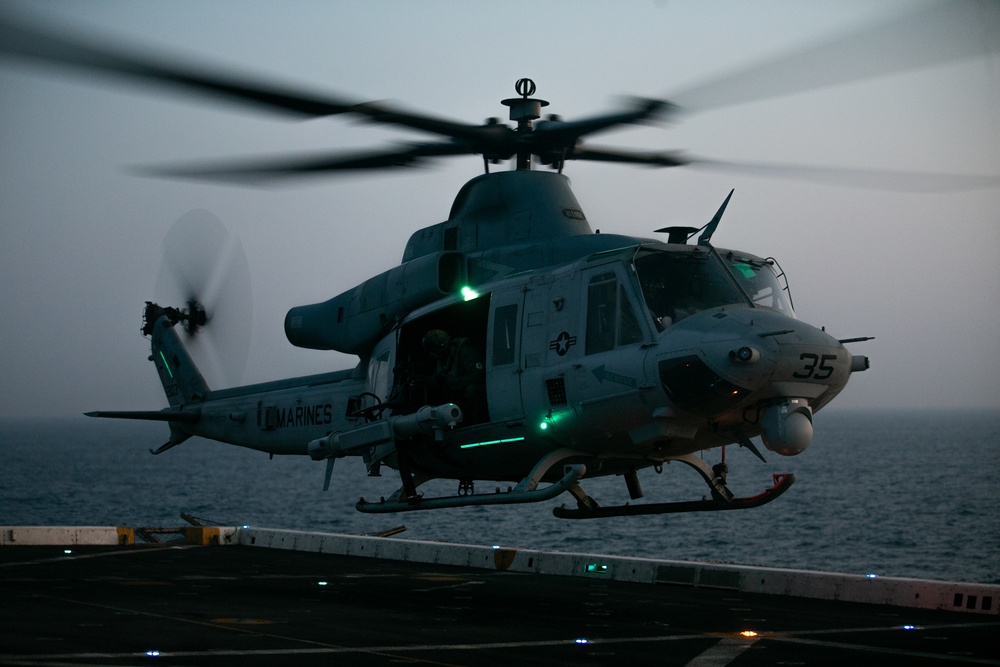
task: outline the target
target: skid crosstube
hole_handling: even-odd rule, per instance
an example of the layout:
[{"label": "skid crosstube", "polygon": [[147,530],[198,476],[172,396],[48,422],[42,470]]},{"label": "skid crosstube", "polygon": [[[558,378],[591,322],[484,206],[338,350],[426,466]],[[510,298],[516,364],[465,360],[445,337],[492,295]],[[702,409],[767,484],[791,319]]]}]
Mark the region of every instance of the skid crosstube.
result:
[{"label": "skid crosstube", "polygon": [[774,474],[772,487],[757,495],[744,498],[734,498],[728,501],[717,499],[663,503],[658,503],[585,508],[569,508],[564,505],[553,509],[553,515],[559,518],[574,519],[605,518],[619,516],[633,516],[670,513],[735,510],[747,509],[767,504],[781,495],[795,482],[795,474]]}]

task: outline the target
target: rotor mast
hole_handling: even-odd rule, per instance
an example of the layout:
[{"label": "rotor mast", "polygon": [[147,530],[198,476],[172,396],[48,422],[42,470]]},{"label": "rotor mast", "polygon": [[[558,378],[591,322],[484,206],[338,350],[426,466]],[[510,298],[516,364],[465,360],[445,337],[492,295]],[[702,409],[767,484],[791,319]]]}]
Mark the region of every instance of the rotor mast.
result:
[{"label": "rotor mast", "polygon": [[518,142],[519,146],[516,155],[516,170],[530,170],[532,153],[529,141],[525,138],[532,132],[532,121],[539,119],[541,115],[541,108],[549,105],[548,101],[529,97],[536,92],[536,85],[534,81],[528,78],[521,78],[515,84],[515,91],[522,96],[518,98],[510,98],[502,100],[502,104],[509,107],[509,120],[518,122],[516,130],[519,136],[525,136],[524,140]]}]

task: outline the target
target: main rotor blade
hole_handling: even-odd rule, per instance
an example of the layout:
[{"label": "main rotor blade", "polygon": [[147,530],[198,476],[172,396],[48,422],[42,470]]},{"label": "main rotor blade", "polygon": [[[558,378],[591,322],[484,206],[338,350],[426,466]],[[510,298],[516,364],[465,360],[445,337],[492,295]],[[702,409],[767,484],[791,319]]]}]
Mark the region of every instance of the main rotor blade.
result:
[{"label": "main rotor blade", "polygon": [[344,113],[352,110],[358,102],[333,96],[313,94],[242,75],[181,60],[177,57],[151,56],[147,48],[129,47],[106,40],[66,34],[47,28],[41,28],[10,19],[9,12],[0,12],[0,54],[56,66],[83,70],[91,73],[130,78],[137,81],[172,85],[199,93],[205,93],[278,111],[313,117]]},{"label": "main rotor blade", "polygon": [[828,40],[820,44],[785,54],[733,73],[716,78],[666,97],[690,112],[700,112],[892,74],[904,72],[1000,52],[1000,3],[993,0],[959,0],[935,5],[855,33]]},{"label": "main rotor blade", "polygon": [[377,151],[349,154],[322,154],[311,157],[292,157],[168,166],[139,167],[134,170],[137,174],[148,176],[217,181],[248,185],[252,185],[283,178],[331,172],[412,166],[425,158],[469,154],[474,151],[457,141],[431,144],[414,144],[395,150]]},{"label": "main rotor blade", "polygon": [[399,126],[439,135],[468,145],[471,152],[484,155],[489,159],[506,159],[518,151],[518,142],[530,142],[540,152],[566,149],[582,136],[614,126],[644,120],[670,107],[667,102],[640,98],[631,100],[625,110],[571,122],[543,121],[529,137],[516,137],[511,127],[495,122],[480,125],[458,122],[435,116],[398,109],[384,102],[361,102],[338,96],[297,90],[285,85],[199,63],[173,55],[151,55],[150,49],[103,38],[70,33],[16,19],[0,9],[0,54],[29,61],[151,84],[169,85],[193,93],[203,94],[298,116],[315,117],[345,114],[360,116],[369,122]]},{"label": "main rotor blade", "polygon": [[627,108],[621,111],[609,113],[573,121],[553,120],[538,121],[535,125],[532,139],[543,147],[550,145],[571,146],[578,138],[620,125],[640,123],[647,120],[664,117],[677,108],[671,102],[648,98],[629,98],[627,102]]},{"label": "main rotor blade", "polygon": [[688,156],[679,152],[642,152],[577,146],[565,159],[637,164],[658,167],[679,167],[684,166],[716,171],[726,171],[761,177],[812,182],[821,184],[886,191],[938,193],[980,190],[1000,187],[1000,176],[911,172],[901,171],[809,166],[805,165],[741,162],[726,161]]},{"label": "main rotor blade", "polygon": [[598,148],[588,146],[578,145],[566,155],[565,159],[636,164],[663,167],[675,167],[689,164],[689,159],[680,152],[667,151],[657,152],[643,152],[620,149]]},{"label": "main rotor blade", "polygon": [[934,173],[809,166],[802,165],[737,162],[698,158],[688,158],[686,166],[711,170],[736,172],[747,175],[788,180],[797,180],[829,185],[885,191],[936,193],[958,192],[988,189],[1000,187],[1000,176]]},{"label": "main rotor blade", "polygon": [[448,137],[475,146],[478,150],[472,151],[478,153],[489,152],[492,145],[498,144],[505,145],[510,142],[514,132],[506,125],[491,123],[480,125],[462,123],[424,114],[394,109],[383,102],[367,102],[350,107],[349,113],[360,115],[370,122],[402,126]]},{"label": "main rotor blade", "polygon": [[[384,102],[362,102],[342,97],[297,90],[288,86],[198,63],[172,55],[149,55],[149,48],[116,44],[113,40],[73,35],[15,20],[0,11],[0,54],[56,66],[81,70],[94,74],[126,78],[140,82],[171,85],[191,92],[205,94],[299,116],[318,117],[349,113],[363,117],[372,122],[402,126],[463,140],[467,140],[484,135],[484,126],[461,123],[441,118],[394,109]],[[485,134],[496,134],[487,128]]]}]

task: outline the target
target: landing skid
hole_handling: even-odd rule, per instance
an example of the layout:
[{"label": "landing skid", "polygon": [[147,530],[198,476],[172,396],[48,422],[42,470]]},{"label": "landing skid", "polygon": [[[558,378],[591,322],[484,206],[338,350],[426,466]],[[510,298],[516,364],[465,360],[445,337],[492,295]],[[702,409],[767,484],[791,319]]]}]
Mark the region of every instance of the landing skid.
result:
[{"label": "landing skid", "polygon": [[686,501],[680,502],[609,506],[605,507],[595,505],[586,507],[568,508],[564,505],[553,509],[553,513],[557,518],[574,519],[584,519],[686,512],[718,511],[747,509],[767,504],[784,493],[795,481],[795,474],[774,474],[772,487],[757,495],[744,498],[733,498],[727,501],[721,498],[706,499],[699,501]]},{"label": "landing skid", "polygon": [[559,495],[574,485],[586,472],[586,467],[581,464],[566,465],[564,477],[542,489],[534,488],[525,489],[523,481],[515,490],[490,494],[462,495],[430,498],[414,495],[408,497],[404,494],[398,494],[380,502],[368,502],[362,497],[355,506],[358,511],[368,513],[384,513],[475,506],[528,503],[549,500]]}]

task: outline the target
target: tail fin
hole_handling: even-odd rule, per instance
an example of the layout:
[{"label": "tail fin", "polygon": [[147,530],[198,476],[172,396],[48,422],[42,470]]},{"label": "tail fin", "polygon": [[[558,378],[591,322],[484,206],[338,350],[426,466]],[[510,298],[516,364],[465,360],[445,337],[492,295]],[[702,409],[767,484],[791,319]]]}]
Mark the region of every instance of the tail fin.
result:
[{"label": "tail fin", "polygon": [[164,308],[152,303],[147,302],[144,317],[143,333],[151,337],[151,358],[156,368],[169,403],[171,407],[200,402],[204,400],[209,391],[207,384],[185,348],[174,327],[180,320],[180,312],[172,308]]}]

